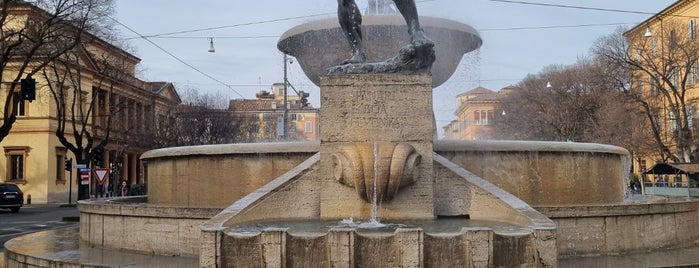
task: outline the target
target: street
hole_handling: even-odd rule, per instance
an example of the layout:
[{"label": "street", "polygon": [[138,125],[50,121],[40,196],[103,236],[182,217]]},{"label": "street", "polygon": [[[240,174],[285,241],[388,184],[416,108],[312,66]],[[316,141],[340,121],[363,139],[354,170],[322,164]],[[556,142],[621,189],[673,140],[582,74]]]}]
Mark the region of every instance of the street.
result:
[{"label": "street", "polygon": [[8,210],[0,209],[0,267],[4,267],[4,246],[5,242],[15,237],[26,234],[51,229],[79,226],[78,218],[79,213],[76,207],[62,207],[56,204],[49,205],[26,205],[20,209],[19,213],[13,213]]}]

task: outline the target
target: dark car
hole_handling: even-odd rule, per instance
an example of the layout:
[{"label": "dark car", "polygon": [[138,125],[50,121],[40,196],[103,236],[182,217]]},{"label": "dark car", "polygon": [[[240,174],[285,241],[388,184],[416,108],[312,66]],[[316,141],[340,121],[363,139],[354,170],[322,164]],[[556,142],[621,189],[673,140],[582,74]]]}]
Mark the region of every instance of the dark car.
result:
[{"label": "dark car", "polygon": [[13,183],[1,182],[0,185],[0,208],[5,209],[9,209],[14,213],[18,212],[22,206],[24,201],[23,197],[23,193],[17,185]]}]

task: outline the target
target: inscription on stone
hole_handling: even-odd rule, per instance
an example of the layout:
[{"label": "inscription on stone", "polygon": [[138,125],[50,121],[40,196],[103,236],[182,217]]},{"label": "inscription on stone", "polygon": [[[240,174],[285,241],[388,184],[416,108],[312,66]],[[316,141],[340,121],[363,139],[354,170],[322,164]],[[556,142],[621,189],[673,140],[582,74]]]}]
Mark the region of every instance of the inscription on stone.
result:
[{"label": "inscription on stone", "polygon": [[397,103],[407,103],[415,99],[415,95],[419,94],[414,91],[392,90],[356,90],[348,105],[348,116],[343,119],[346,126],[353,128],[399,128],[408,125],[415,121],[414,117],[405,113],[407,111],[416,112],[409,107],[397,105]]}]

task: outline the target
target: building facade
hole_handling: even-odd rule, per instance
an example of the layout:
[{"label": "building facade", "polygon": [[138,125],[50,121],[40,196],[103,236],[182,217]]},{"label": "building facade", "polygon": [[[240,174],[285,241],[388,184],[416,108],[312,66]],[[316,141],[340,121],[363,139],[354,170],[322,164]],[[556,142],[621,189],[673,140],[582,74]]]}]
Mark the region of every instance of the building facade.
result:
[{"label": "building facade", "polygon": [[[630,90],[645,101],[647,106],[646,117],[653,118],[646,128],[653,133],[649,138],[652,150],[633,150],[633,169],[635,173],[642,174],[657,163],[670,162],[679,164],[698,161],[696,145],[699,141],[696,137],[699,132],[697,109],[699,109],[699,42],[696,22],[699,18],[699,0],[681,0],[675,2],[666,8],[623,34],[628,42],[627,60],[630,64],[632,77]],[[649,185],[655,185],[654,181],[659,180],[665,182],[669,180],[662,175],[645,176]],[[685,187],[694,182],[685,179],[674,186]]]},{"label": "building facade", "polygon": [[275,83],[270,91],[261,91],[256,95],[257,99],[236,99],[230,101],[229,110],[238,122],[240,131],[238,139],[243,142],[263,142],[300,140],[315,141],[319,139],[319,111],[307,102],[307,96],[303,96],[303,91],[296,94],[288,95],[284,98],[285,89],[283,83]]},{"label": "building facade", "polygon": [[[36,86],[36,99],[32,101],[21,101],[16,111],[17,119],[8,135],[0,143],[4,153],[0,158],[0,180],[18,183],[25,194],[25,199],[31,199],[31,203],[65,203],[76,200],[78,185],[75,161],[68,165],[66,160],[76,159],[72,152],[62,144],[56,134],[61,131],[61,120],[68,119],[63,130],[67,141],[75,144],[73,124],[84,127],[96,142],[109,138],[102,155],[96,157],[99,161],[85,164],[89,167],[111,168],[113,173],[103,185],[105,193],[123,179],[133,185],[146,183],[147,177],[140,159],[140,154],[150,149],[148,137],[154,120],[158,118],[157,114],[168,110],[181,102],[172,83],[149,83],[136,78],[136,66],[141,59],[94,36],[86,34],[85,41],[69,52],[77,60],[71,64],[49,64],[35,74]],[[113,76],[101,71],[101,60],[106,58],[120,66],[119,77]],[[66,84],[59,84],[59,73],[79,74],[78,78],[72,77],[76,83],[71,87]],[[76,113],[63,117],[58,108],[73,112],[81,109],[91,112],[72,118]],[[18,70],[7,67],[3,73],[3,82],[17,75]],[[0,99],[4,104],[10,89],[7,83],[0,83],[0,89],[3,93]],[[91,193],[96,193],[96,176],[91,173]],[[56,90],[67,93],[56,98]],[[30,21],[32,17],[27,17],[22,21]],[[111,117],[111,128],[108,123]],[[73,105],[72,100],[78,100]]]},{"label": "building facade", "polygon": [[496,116],[502,115],[503,111],[497,111],[497,106],[505,94],[510,91],[512,87],[507,87],[502,89],[498,92],[482,87],[478,87],[464,93],[457,95],[458,108],[455,113],[457,118],[444,127],[444,139],[455,140],[476,140],[491,139],[491,125]]}]

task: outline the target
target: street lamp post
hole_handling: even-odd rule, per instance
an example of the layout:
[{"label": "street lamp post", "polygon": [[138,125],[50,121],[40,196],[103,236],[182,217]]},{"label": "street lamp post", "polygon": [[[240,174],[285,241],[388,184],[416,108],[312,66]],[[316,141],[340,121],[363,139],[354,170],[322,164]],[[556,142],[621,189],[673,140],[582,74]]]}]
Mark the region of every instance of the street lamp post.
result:
[{"label": "street lamp post", "polygon": [[283,132],[282,136],[283,140],[284,140],[288,139],[287,134],[288,129],[287,129],[288,101],[288,90],[287,69],[287,63],[288,59],[287,54],[284,54],[284,74],[283,81],[284,79],[283,92],[283,106],[284,104],[283,111]]}]

